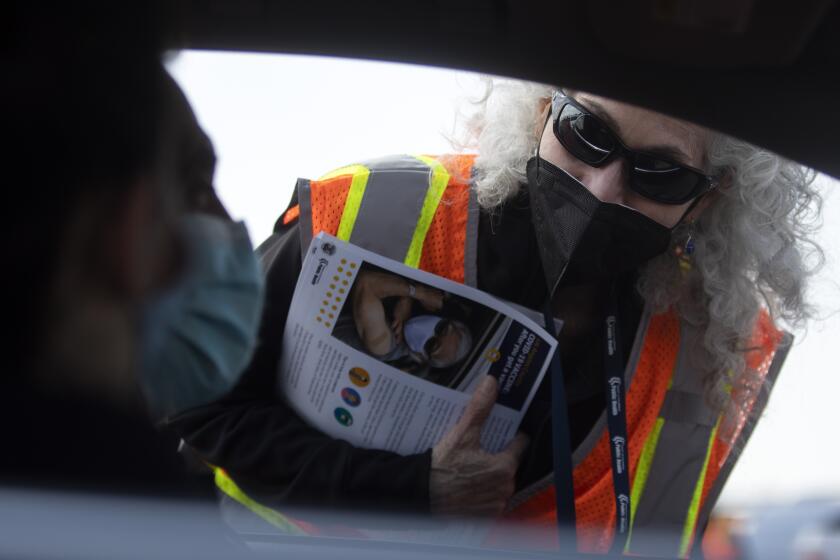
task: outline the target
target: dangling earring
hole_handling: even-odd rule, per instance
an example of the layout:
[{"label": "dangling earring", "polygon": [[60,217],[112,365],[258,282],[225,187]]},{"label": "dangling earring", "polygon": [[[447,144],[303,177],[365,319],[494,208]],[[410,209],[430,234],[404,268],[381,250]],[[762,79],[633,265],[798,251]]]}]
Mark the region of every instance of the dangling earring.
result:
[{"label": "dangling earring", "polygon": [[690,271],[692,267],[691,260],[695,249],[694,234],[694,225],[693,221],[688,223],[688,232],[685,241],[681,244],[677,244],[674,250],[675,254],[678,259],[679,265],[682,271],[686,273]]}]

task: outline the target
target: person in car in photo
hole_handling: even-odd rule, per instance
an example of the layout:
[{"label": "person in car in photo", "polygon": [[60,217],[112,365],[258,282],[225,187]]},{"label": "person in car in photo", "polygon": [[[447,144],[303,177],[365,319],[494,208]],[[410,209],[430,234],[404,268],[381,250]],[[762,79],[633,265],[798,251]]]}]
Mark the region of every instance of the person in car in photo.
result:
[{"label": "person in car in photo", "polygon": [[[472,347],[472,337],[466,325],[462,322],[435,314],[443,309],[445,294],[441,291],[397,275],[363,268],[356,277],[351,293],[351,315],[340,317],[333,331],[333,335],[354,347],[397,367],[404,363],[409,372],[424,378],[435,378],[434,370],[453,366],[466,358]],[[415,301],[423,307],[425,313],[412,316],[412,308]]]},{"label": "person in car in photo", "polygon": [[[319,180],[301,180],[289,209],[278,221],[273,235],[259,249],[267,269],[267,306],[260,335],[264,341],[231,397],[172,418],[179,433],[238,488],[225,499],[247,506],[254,501],[295,523],[287,508],[302,505],[489,516],[529,526],[527,546],[576,548],[582,551],[688,556],[758,418],[792,340],[780,327],[796,328],[810,316],[804,293],[820,253],[812,238],[820,204],[810,171],[753,145],[665,115],[592,94],[497,80],[477,105],[459,154],[436,157],[399,155],[341,168]],[[369,249],[541,312],[550,331],[555,317],[564,321],[556,357],[509,449],[494,455],[481,450],[477,434],[497,394],[494,379],[481,384],[458,424],[431,450],[407,456],[350,446],[304,423],[274,392],[282,335],[303,252],[319,229],[362,243]],[[362,175],[369,185],[361,201],[346,194]],[[383,328],[382,352],[390,350],[393,332]],[[558,540],[557,521],[574,530]],[[353,215],[356,225],[342,223],[342,215]],[[393,211],[372,212],[386,202]]]}]

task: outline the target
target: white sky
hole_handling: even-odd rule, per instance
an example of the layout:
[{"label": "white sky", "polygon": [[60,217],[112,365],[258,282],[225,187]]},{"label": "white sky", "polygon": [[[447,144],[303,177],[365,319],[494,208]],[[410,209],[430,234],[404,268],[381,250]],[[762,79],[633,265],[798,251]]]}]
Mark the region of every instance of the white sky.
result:
[{"label": "white sky", "polygon": [[[168,67],[191,101],[200,122],[214,143],[219,160],[215,186],[231,214],[246,221],[255,244],[266,238],[289,200],[297,177],[315,178],[338,166],[393,153],[442,153],[452,150],[444,135],[452,132],[458,103],[480,91],[477,78],[472,74],[414,66],[297,56],[184,51]],[[836,433],[840,403],[840,368],[836,354],[840,345],[840,286],[836,281],[840,267],[840,182],[821,176],[819,180],[826,193],[825,224],[819,239],[827,253],[828,262],[811,293],[823,319],[812,322],[807,333],[797,333],[798,342],[791,351],[764,415],[724,491],[720,504],[726,506],[833,496],[840,499],[840,441]]]}]

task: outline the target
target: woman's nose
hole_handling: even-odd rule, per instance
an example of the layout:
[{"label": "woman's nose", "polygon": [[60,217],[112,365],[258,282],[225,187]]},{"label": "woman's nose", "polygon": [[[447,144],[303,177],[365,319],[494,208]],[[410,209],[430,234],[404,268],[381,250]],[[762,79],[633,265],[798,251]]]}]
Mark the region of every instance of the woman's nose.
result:
[{"label": "woman's nose", "polygon": [[593,195],[603,202],[614,203],[624,203],[626,198],[627,168],[628,163],[622,158],[617,158],[602,167],[598,168],[588,168],[581,178],[582,182]]}]

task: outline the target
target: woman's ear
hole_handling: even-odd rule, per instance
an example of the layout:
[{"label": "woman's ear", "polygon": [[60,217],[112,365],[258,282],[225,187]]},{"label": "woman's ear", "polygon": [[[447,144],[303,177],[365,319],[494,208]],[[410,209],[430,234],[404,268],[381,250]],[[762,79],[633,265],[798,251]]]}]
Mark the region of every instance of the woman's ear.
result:
[{"label": "woman's ear", "polygon": [[536,138],[541,138],[544,130],[547,118],[551,108],[551,97],[543,97],[538,103],[538,112],[535,124],[534,133]]},{"label": "woman's ear", "polygon": [[731,175],[727,173],[721,178],[717,187],[703,196],[703,197],[685,217],[685,221],[696,221],[707,209],[715,204],[721,197],[723,192],[731,188],[732,182]]},{"label": "woman's ear", "polygon": [[719,196],[717,189],[706,194],[691,210],[683,219],[683,222],[687,222],[690,223],[696,221],[706,209],[713,205]]}]

